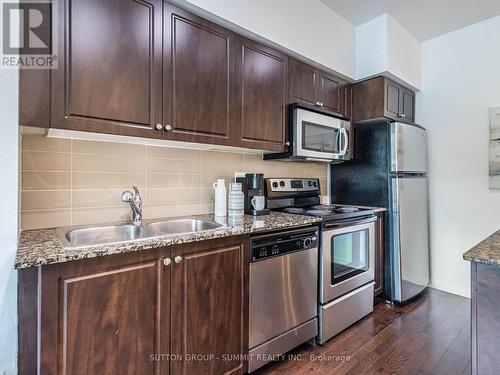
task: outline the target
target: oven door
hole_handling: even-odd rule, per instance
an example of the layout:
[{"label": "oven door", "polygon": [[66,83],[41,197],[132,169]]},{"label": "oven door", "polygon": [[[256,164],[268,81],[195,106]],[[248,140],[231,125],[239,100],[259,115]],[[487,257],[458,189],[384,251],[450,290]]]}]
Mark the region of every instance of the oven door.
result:
[{"label": "oven door", "polygon": [[296,157],[333,160],[349,160],[349,135],[350,125],[348,121],[342,120],[335,117],[313,112],[299,108],[294,109],[294,153]]},{"label": "oven door", "polygon": [[321,303],[327,303],[361,286],[374,280],[374,258],[375,254],[374,223],[375,218],[370,218],[359,222],[336,227],[329,229],[327,225],[322,233],[320,277],[320,295]]}]

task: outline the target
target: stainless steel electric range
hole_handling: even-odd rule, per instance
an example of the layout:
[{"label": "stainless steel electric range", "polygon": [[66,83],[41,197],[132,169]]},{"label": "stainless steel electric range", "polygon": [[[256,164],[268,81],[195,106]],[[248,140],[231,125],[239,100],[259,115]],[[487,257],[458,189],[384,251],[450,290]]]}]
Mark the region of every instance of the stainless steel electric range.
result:
[{"label": "stainless steel electric range", "polygon": [[346,328],[373,311],[375,248],[374,223],[376,219],[374,211],[370,209],[346,206],[320,204],[320,184],[318,179],[304,178],[268,178],[266,182],[266,193],[267,207],[273,210],[278,210],[294,214],[310,215],[322,217],[319,252],[319,285],[318,306],[319,328],[318,343],[322,344]]}]

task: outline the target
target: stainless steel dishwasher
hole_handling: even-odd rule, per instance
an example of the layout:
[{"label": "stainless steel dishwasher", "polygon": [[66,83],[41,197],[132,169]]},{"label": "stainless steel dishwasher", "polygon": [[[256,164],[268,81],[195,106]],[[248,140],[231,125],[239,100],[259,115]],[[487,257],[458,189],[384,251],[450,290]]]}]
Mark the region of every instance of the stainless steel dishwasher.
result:
[{"label": "stainless steel dishwasher", "polygon": [[318,278],[318,253],[319,231],[317,227],[308,228],[253,237],[250,246],[251,263],[250,268],[249,333],[249,373],[271,361],[274,357],[285,353],[304,342],[316,337],[318,332],[317,313]]}]

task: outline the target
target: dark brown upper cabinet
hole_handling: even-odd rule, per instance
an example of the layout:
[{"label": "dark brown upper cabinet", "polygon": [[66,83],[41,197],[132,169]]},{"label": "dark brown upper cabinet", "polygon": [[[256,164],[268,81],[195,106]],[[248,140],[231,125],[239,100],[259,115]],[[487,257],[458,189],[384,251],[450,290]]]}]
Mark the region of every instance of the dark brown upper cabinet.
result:
[{"label": "dark brown upper cabinet", "polygon": [[300,102],[313,105],[320,101],[317,99],[317,90],[319,79],[319,71],[315,68],[300,61],[294,59],[290,59],[290,100],[292,103],[296,102]]},{"label": "dark brown upper cabinet", "polygon": [[283,151],[285,144],[285,132],[287,120],[287,111],[286,107],[288,98],[287,76],[288,72],[288,56],[277,51],[245,38],[239,36],[236,43],[236,59],[237,109],[238,117],[235,122],[238,141],[242,147],[270,150]]},{"label": "dark brown upper cabinet", "polygon": [[155,126],[162,121],[161,105],[162,39],[162,0],[143,0],[139,1],[127,0],[87,0],[81,1],[63,0],[59,2],[59,14],[58,69],[52,70],[51,91],[51,126],[56,128],[145,137],[161,138],[163,132],[155,130]]},{"label": "dark brown upper cabinet", "polygon": [[335,112],[345,117],[349,118],[349,114],[350,110],[347,99],[348,91],[348,84],[339,78],[329,73],[322,71],[295,59],[290,59],[290,103],[298,102],[316,106],[331,111]]},{"label": "dark brown upper cabinet", "polygon": [[332,111],[343,114],[344,112],[344,100],[343,83],[339,79],[332,75],[324,72],[320,72],[320,80],[319,89],[320,91],[318,96],[321,107],[325,108]]},{"label": "dark brown upper cabinet", "polygon": [[415,93],[389,79],[381,76],[357,83],[353,85],[353,109],[353,122],[359,122],[386,118],[392,120],[414,123],[415,119]]},{"label": "dark brown upper cabinet", "polygon": [[163,83],[163,122],[165,138],[171,140],[230,145],[234,144],[233,126],[234,118],[234,108],[237,103],[234,99],[234,51],[235,33],[165,2],[164,7],[164,60]]},{"label": "dark brown upper cabinet", "polygon": [[415,122],[415,93],[405,88],[401,87],[400,100],[400,106],[401,114],[405,118],[412,122]]},{"label": "dark brown upper cabinet", "polygon": [[[350,109],[345,82],[335,76],[290,58],[285,54],[239,35],[225,28],[161,0],[60,0],[58,4],[58,69],[39,71],[22,70],[20,74],[19,119],[20,125],[46,127],[149,138],[251,148],[272,151],[285,151],[288,147],[289,103],[297,102],[321,106],[325,109],[349,118]],[[410,105],[405,101],[405,109]]]}]

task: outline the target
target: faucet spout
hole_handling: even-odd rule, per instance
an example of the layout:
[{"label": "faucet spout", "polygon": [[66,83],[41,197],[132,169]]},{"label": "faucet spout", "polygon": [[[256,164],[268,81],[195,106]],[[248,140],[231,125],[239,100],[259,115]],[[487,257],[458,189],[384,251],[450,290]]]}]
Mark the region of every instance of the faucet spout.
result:
[{"label": "faucet spout", "polygon": [[134,193],[130,192],[131,191],[126,191],[122,193],[121,198],[122,202],[129,204],[132,212],[132,224],[139,226],[142,225],[142,200],[138,188],[135,186],[133,186]]}]

